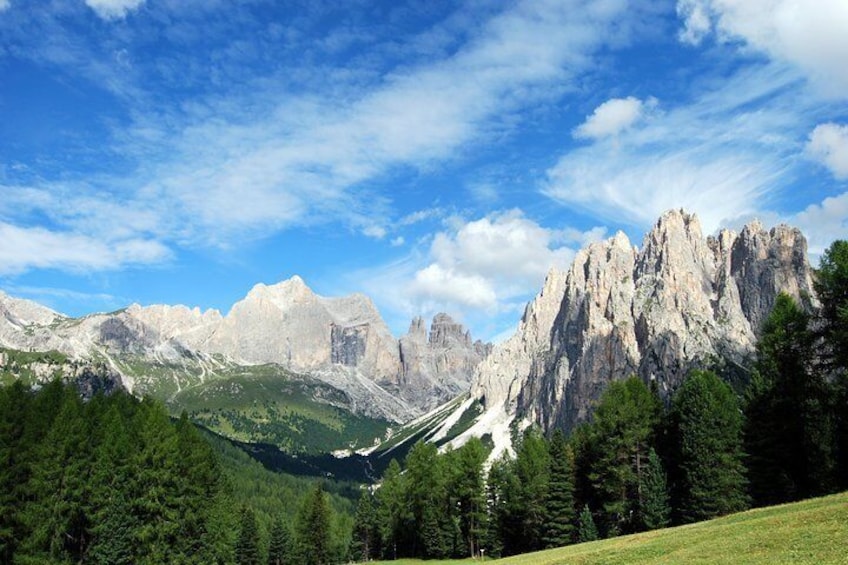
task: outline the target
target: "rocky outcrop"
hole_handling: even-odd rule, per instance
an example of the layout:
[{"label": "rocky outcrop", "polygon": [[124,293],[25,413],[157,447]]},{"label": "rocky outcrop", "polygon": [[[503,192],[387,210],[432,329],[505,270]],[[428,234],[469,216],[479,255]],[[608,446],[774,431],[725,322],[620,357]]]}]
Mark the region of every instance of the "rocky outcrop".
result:
[{"label": "rocky outcrop", "polygon": [[[191,385],[190,374],[213,378],[216,367],[223,363],[241,365],[276,364],[294,372],[310,374],[345,393],[359,412],[396,421],[405,421],[458,394],[467,391],[474,368],[487,353],[490,346],[472,341],[469,333],[444,313],[434,318],[428,339],[426,326],[420,318],[412,323],[417,328],[399,340],[393,337],[372,301],[362,294],[333,298],[316,295],[299,276],[275,285],[258,284],[223,317],[217,310],[202,311],[181,306],[156,305],[144,307],[135,304],[114,313],[93,315],[77,319],[68,318],[32,302],[0,295],[0,346],[27,351],[59,351],[75,359],[107,359],[112,371],[122,372],[136,360],[166,366],[168,374],[178,374],[171,389]],[[152,376],[123,374],[125,384],[132,389],[137,375],[147,382],[146,390],[157,388],[148,382]]]},{"label": "rocky outcrop", "polygon": [[[761,322],[766,318],[779,292],[789,293],[809,308],[815,304],[805,238],[798,230],[782,225],[767,231],[757,221],[746,226],[739,235],[726,229],[714,237],[704,238],[697,216],[672,210],[661,217],[637,250],[623,233],[578,252],[568,272],[551,271],[541,294],[529,305],[515,335],[496,347],[476,371],[471,395],[483,402],[486,409],[466,436],[492,434],[497,442],[507,428],[504,422],[521,427],[534,422],[548,429],[556,427],[568,429],[589,417],[592,407],[610,382],[636,374],[646,382],[655,381],[663,395],[673,391],[692,368],[710,365],[719,359],[738,365],[752,354]],[[508,441],[502,437],[499,445],[508,447]]]},{"label": "rocky outcrop", "polygon": [[428,334],[425,321],[419,317],[414,319],[407,334],[399,339],[400,375],[397,391],[401,397],[423,408],[427,411],[468,390],[471,375],[476,367],[491,349],[491,345],[472,341],[470,334],[463,326],[444,313],[434,315]]}]

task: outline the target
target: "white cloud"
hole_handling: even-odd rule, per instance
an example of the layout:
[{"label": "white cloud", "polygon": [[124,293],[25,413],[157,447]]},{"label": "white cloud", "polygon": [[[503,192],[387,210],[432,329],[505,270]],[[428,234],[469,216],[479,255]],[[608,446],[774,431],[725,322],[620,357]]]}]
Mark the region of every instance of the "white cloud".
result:
[{"label": "white cloud", "polygon": [[369,237],[376,239],[383,239],[387,233],[386,229],[380,226],[374,225],[369,225],[363,229],[363,234]]},{"label": "white cloud", "polygon": [[836,239],[845,239],[848,234],[848,191],[838,196],[825,198],[820,204],[812,204],[792,218],[789,222],[800,228],[808,240],[810,253],[815,256],[820,256],[827,247]]},{"label": "white cloud", "polygon": [[677,11],[684,20],[684,28],[680,35],[683,41],[698,44],[713,31],[721,41],[742,40],[751,47],[775,59],[788,61],[803,69],[834,96],[845,97],[848,86],[848,33],[848,3],[843,0],[818,0],[811,2],[796,0],[678,0]]},{"label": "white cloud", "polygon": [[828,168],[837,179],[848,179],[848,125],[840,125],[833,123],[825,123],[817,126],[810,135],[806,148],[808,155]]},{"label": "white cloud", "polygon": [[131,239],[108,242],[77,233],[51,231],[43,228],[26,228],[0,222],[0,274],[17,274],[33,269],[47,269],[52,268],[78,271],[119,269],[128,265],[141,264],[154,264],[167,260],[171,255],[170,251],[158,241],[146,239]]},{"label": "white cloud", "polygon": [[[783,66],[772,64],[741,71],[722,82],[717,90],[704,92],[689,105],[668,108],[641,127],[623,131],[617,139],[603,139],[564,154],[553,168],[549,169],[541,191],[553,199],[608,220],[647,227],[666,209],[684,207],[699,214],[706,230],[711,231],[741,216],[761,210],[764,202],[787,181],[786,171],[794,165],[797,152],[797,136],[806,129],[804,114],[818,109],[815,99],[799,99],[797,91],[786,87],[797,82],[797,73]],[[751,101],[769,99],[768,106],[754,105]]]},{"label": "white cloud", "polygon": [[642,118],[646,107],[656,106],[656,99],[652,98],[645,102],[631,96],[623,99],[619,98],[610,99],[597,107],[591,116],[587,116],[586,121],[575,129],[574,136],[579,139],[599,139],[617,135],[634,124]]},{"label": "white cloud", "polygon": [[[491,134],[499,134],[526,105],[564,90],[574,76],[590,67],[592,54],[605,44],[608,27],[616,21],[618,33],[626,34],[626,25],[617,21],[627,7],[622,1],[586,5],[582,0],[520,2],[467,32],[468,40],[447,57],[389,71],[368,89],[351,89],[340,96],[331,89],[321,89],[298,98],[284,95],[277,86],[255,96],[271,108],[257,121],[255,112],[234,110],[240,106],[229,99],[211,102],[227,109],[214,116],[200,103],[195,117],[190,111],[178,139],[160,165],[145,167],[147,191],[170,203],[168,208],[187,243],[222,244],[246,236],[259,236],[301,224],[374,216],[368,209],[378,202],[364,187],[366,182],[400,165],[425,168],[440,160],[457,158],[457,148]],[[143,113],[134,131],[144,138],[127,141],[147,147],[151,131],[161,129],[160,118]]]},{"label": "white cloud", "polygon": [[125,18],[128,13],[136,9],[143,4],[146,0],[85,0],[85,2],[100,18],[108,20],[120,19]]},{"label": "white cloud", "polygon": [[428,249],[412,248],[405,258],[390,264],[352,274],[353,286],[379,298],[381,309],[394,327],[405,328],[412,316],[428,317],[438,312],[447,312],[473,326],[477,337],[488,338],[514,327],[517,318],[525,305],[541,287],[545,276],[552,267],[567,268],[575,253],[570,245],[599,237],[604,228],[594,228],[586,232],[567,228],[559,230],[543,227],[516,209],[468,221],[455,218],[446,223],[445,229],[435,234]]},{"label": "white cloud", "polygon": [[427,264],[414,272],[412,284],[404,288],[405,300],[427,310],[446,309],[450,311],[468,312],[475,310],[496,314],[512,309],[511,303],[515,298],[530,295],[537,290],[549,269],[556,264],[563,268],[573,256],[573,249],[556,246],[561,233],[543,227],[525,217],[519,209],[501,213],[495,213],[477,220],[455,222],[449,230],[437,233],[430,246]]},{"label": "white cloud", "polygon": [[411,286],[411,292],[415,295],[438,304],[450,303],[473,308],[488,310],[494,310],[497,305],[497,295],[490,281],[480,275],[464,273],[453,269],[447,269],[436,262],[417,272]]},{"label": "white cloud", "polygon": [[393,239],[390,241],[392,247],[399,247],[404,245],[405,243],[405,238],[402,236],[398,236]]},{"label": "white cloud", "polygon": [[10,5],[10,0],[0,0],[0,12],[1,12],[9,8],[10,8],[11,4]]}]

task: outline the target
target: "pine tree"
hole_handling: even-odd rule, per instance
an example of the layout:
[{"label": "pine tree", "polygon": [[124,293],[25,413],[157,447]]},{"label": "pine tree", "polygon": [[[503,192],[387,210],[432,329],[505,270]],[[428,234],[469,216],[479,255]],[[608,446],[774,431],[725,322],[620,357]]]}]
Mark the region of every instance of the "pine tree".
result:
[{"label": "pine tree", "polygon": [[549,484],[549,455],[546,441],[537,428],[528,428],[516,449],[515,470],[521,511],[520,516],[520,552],[535,551],[544,548],[543,538],[545,531],[546,512],[545,507]]},{"label": "pine tree", "polygon": [[642,477],[642,499],[640,509],[640,518],[643,526],[650,531],[668,526],[671,512],[666,475],[659,457],[652,447],[649,451],[646,469]]},{"label": "pine tree", "polygon": [[757,380],[753,381],[748,395],[746,447],[751,455],[752,493],[759,504],[799,499],[828,492],[833,485],[832,424],[828,402],[827,384],[813,368],[814,354],[814,334],[809,330],[810,318],[789,295],[782,293],[777,297],[773,310],[764,323],[758,345]]},{"label": "pine tree", "polygon": [[401,546],[405,537],[404,530],[408,520],[408,510],[406,496],[406,480],[397,461],[392,458],[384,474],[381,486],[377,492],[378,510],[378,519],[384,558],[397,559],[399,546]]},{"label": "pine tree", "polygon": [[331,550],[331,509],[322,485],[318,484],[304,499],[298,517],[298,542],[301,561],[304,565],[325,565],[330,562]]},{"label": "pine tree", "polygon": [[828,370],[844,375],[848,369],[848,240],[837,240],[823,253],[814,281],[814,286],[822,307],[820,313],[820,335],[825,342],[821,353]]},{"label": "pine tree", "polygon": [[461,553],[473,557],[480,555],[481,544],[486,534],[486,514],[484,470],[483,466],[487,456],[486,450],[479,438],[472,438],[455,452],[453,460],[456,466],[452,474],[452,490],[457,503],[459,515],[459,526],[467,551]]},{"label": "pine tree", "polygon": [[243,506],[241,512],[240,525],[239,532],[235,547],[235,560],[237,565],[260,565],[261,562],[259,552],[259,532],[254,511],[249,507]]},{"label": "pine tree", "polygon": [[91,466],[91,447],[89,441],[90,432],[87,425],[81,400],[72,389],[68,388],[64,392],[60,410],[41,446],[39,461],[33,466],[28,488],[31,494],[31,501],[25,510],[26,521],[29,525],[31,534],[25,542],[27,552],[39,558],[59,561],[66,560],[79,561],[88,549],[88,540],[89,517],[86,512],[89,490],[88,471]]},{"label": "pine tree", "polygon": [[677,486],[677,498],[680,521],[685,523],[703,520],[745,509],[748,504],[742,446],[742,421],[737,400],[730,387],[710,371],[694,371],[685,380],[672,399],[672,421],[676,441],[675,456],[679,471],[680,482]]},{"label": "pine tree", "polygon": [[546,527],[544,541],[545,547],[557,547],[567,545],[573,541],[575,515],[574,498],[574,456],[566,441],[564,436],[560,430],[556,430],[551,439],[549,449],[549,482],[545,505],[546,517],[545,521]]},{"label": "pine tree", "polygon": [[647,464],[649,449],[652,445],[659,425],[662,406],[646,385],[635,376],[625,380],[611,383],[602,396],[594,415],[590,430],[589,440],[593,445],[589,448],[594,457],[588,477],[602,509],[603,525],[607,537],[638,529],[637,515],[643,496],[641,489],[641,478]]},{"label": "pine tree", "polygon": [[11,386],[0,388],[0,563],[11,563],[19,541],[23,535],[23,527],[19,510],[22,505],[22,487],[28,479],[27,453],[30,447],[25,441],[25,427],[31,401],[31,396],[20,381],[16,381]]},{"label": "pine tree", "polygon": [[275,522],[270,536],[268,565],[296,565],[293,553],[293,541],[291,531],[288,525],[279,517]]},{"label": "pine tree", "polygon": [[369,561],[379,556],[379,530],[374,498],[370,491],[364,491],[360,497],[357,507],[354,522],[352,551],[355,558],[360,561]]},{"label": "pine tree", "polygon": [[599,536],[597,528],[592,514],[587,504],[585,505],[579,516],[578,529],[578,542],[581,543],[598,540]]},{"label": "pine tree", "polygon": [[841,489],[848,489],[848,240],[837,240],[823,253],[814,281],[815,290],[822,305],[818,319],[818,349],[822,363],[821,369],[833,380],[832,403],[831,408],[834,418],[834,440],[833,444],[836,484]]}]

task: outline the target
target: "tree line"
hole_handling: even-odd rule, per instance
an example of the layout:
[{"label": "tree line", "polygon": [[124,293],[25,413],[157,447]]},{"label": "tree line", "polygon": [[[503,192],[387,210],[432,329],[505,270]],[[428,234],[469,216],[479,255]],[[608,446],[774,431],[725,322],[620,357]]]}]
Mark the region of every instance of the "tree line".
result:
[{"label": "tree line", "polygon": [[[173,563],[269,565],[338,563],[346,560],[349,547],[351,519],[338,513],[322,484],[297,482],[303,492],[291,495],[290,486],[240,461],[239,455],[214,450],[211,443],[185,416],[173,420],[160,403],[149,399],[139,400],[125,393],[95,396],[89,401],[82,400],[75,387],[57,379],[34,390],[18,382],[0,389],[0,562],[27,564],[91,563],[96,564],[152,564]],[[263,499],[267,496],[285,496],[272,502]]]},{"label": "tree line", "polygon": [[780,294],[761,331],[749,380],[744,390],[735,390],[713,371],[694,370],[664,404],[654,382],[649,385],[635,377],[609,384],[596,407],[591,421],[578,427],[567,439],[559,430],[547,437],[531,426],[515,441],[515,455],[504,455],[485,470],[487,448],[474,438],[460,448],[439,454],[434,446],[422,443],[413,446],[402,465],[392,460],[377,491],[365,491],[358,504],[353,531],[353,556],[360,560],[407,557],[431,558],[511,555],[574,543],[704,520],[753,507],[791,501],[848,489],[848,242],[836,241],[824,254],[814,282],[821,305],[814,315],[800,307],[789,295]]}]

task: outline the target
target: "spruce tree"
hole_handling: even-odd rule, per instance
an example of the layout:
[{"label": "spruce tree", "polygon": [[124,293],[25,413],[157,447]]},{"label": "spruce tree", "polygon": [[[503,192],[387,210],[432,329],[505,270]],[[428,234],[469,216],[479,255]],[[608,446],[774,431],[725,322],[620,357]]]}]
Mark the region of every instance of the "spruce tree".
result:
[{"label": "spruce tree", "polygon": [[599,539],[598,531],[592,514],[588,505],[584,505],[583,509],[579,516],[577,536],[578,538],[578,542],[581,543],[592,541]]},{"label": "spruce tree", "polygon": [[678,469],[677,502],[680,521],[685,523],[703,520],[745,509],[748,505],[742,446],[742,420],[737,400],[732,390],[713,373],[708,371],[694,371],[685,380],[672,399],[672,421],[676,441],[675,454]]},{"label": "spruce tree", "polygon": [[789,295],[782,293],[777,297],[773,310],[764,323],[757,348],[757,377],[752,380],[747,398],[746,447],[751,456],[752,493],[759,504],[794,500],[828,492],[833,485],[832,421],[828,403],[828,391],[826,383],[814,368],[814,336],[810,328],[810,318]]},{"label": "spruce tree", "polygon": [[383,551],[383,557],[387,559],[395,559],[403,553],[403,543],[409,514],[406,497],[406,480],[396,459],[392,459],[389,464],[384,474],[382,483],[376,494],[378,505],[378,520],[381,537],[381,544]]},{"label": "spruce tree", "polygon": [[662,410],[658,399],[641,380],[634,376],[625,380],[611,383],[602,396],[594,415],[590,430],[589,440],[592,444],[588,450],[594,454],[588,477],[601,507],[603,520],[602,525],[607,536],[635,531],[640,527],[636,519],[643,496],[641,489],[641,478],[647,466],[649,450],[654,441]]},{"label": "spruce tree", "polygon": [[268,565],[296,565],[296,561],[293,554],[293,541],[291,531],[288,525],[282,518],[278,518],[274,523],[270,538],[269,547]]},{"label": "spruce tree", "polygon": [[832,402],[831,406],[834,418],[834,440],[833,444],[836,485],[841,489],[848,489],[848,240],[837,240],[823,254],[814,279],[815,289],[821,304],[817,327],[818,349],[821,362],[821,370],[833,381]]},{"label": "spruce tree", "polygon": [[379,532],[377,515],[373,496],[370,491],[365,490],[361,495],[357,505],[354,521],[352,547],[353,556],[359,561],[369,561],[379,556]]},{"label": "spruce tree", "polygon": [[539,430],[531,427],[526,430],[517,448],[515,463],[515,476],[518,488],[518,504],[513,504],[513,508],[520,507],[519,552],[535,551],[544,548],[543,537],[545,533],[545,524],[546,514],[545,505],[548,493],[549,479],[549,455],[546,441]]},{"label": "spruce tree", "polygon": [[304,499],[298,517],[298,543],[301,562],[305,565],[325,565],[330,562],[331,552],[331,511],[327,497],[322,485],[318,484]]},{"label": "spruce tree", "polygon": [[655,450],[652,447],[649,451],[646,469],[642,476],[642,496],[640,508],[640,517],[643,527],[649,530],[663,528],[669,525],[671,512],[666,475],[660,459]]},{"label": "spruce tree", "polygon": [[546,513],[544,543],[546,547],[558,547],[572,543],[573,539],[575,518],[574,495],[574,456],[566,441],[564,436],[560,430],[556,430],[551,439],[549,447],[549,481],[545,507]]},{"label": "spruce tree", "polygon": [[453,461],[456,466],[452,473],[452,489],[453,495],[457,502],[459,523],[461,534],[465,542],[464,546],[467,550],[459,553],[473,557],[480,555],[481,544],[486,534],[487,520],[485,498],[484,465],[487,455],[486,449],[478,438],[472,438],[454,453]]},{"label": "spruce tree", "polygon": [[237,565],[260,565],[261,561],[259,551],[259,532],[255,514],[253,510],[247,506],[242,506],[241,513],[239,531],[235,547],[235,560]]}]

